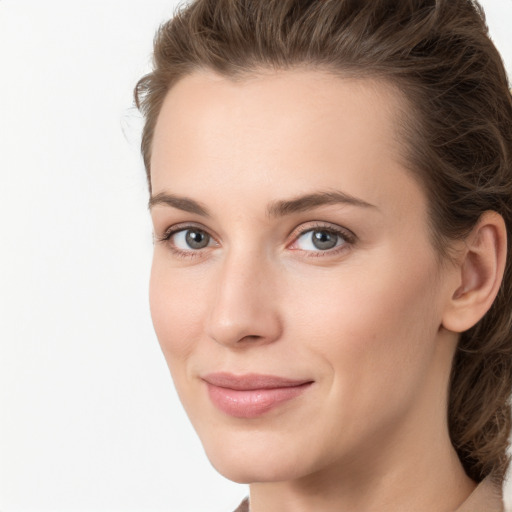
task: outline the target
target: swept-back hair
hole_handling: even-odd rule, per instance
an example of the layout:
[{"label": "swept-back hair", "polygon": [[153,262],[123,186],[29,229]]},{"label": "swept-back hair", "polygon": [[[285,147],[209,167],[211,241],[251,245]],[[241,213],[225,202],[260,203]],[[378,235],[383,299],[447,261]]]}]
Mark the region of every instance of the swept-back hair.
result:
[{"label": "swept-back hair", "polygon": [[142,141],[142,152],[150,186],[152,140],[157,119],[167,92],[180,79],[196,70],[210,69],[236,81],[262,69],[284,70],[295,67],[318,69],[345,76],[368,77],[389,83],[403,96],[406,108],[398,123],[408,167],[421,182],[428,197],[430,229],[433,243],[441,257],[449,257],[450,241],[466,237],[485,211],[492,210],[502,214],[507,227],[508,253],[504,279],[495,302],[481,321],[462,335],[454,358],[449,392],[448,415],[451,440],[468,475],[478,482],[490,474],[501,483],[508,465],[507,448],[511,425],[510,395],[512,388],[512,268],[511,260],[512,228],[512,100],[502,59],[489,38],[483,10],[478,2],[469,0],[195,0],[177,9],[173,18],[161,26],[154,41],[154,70],[139,81],[135,89],[135,102],[146,117]]}]

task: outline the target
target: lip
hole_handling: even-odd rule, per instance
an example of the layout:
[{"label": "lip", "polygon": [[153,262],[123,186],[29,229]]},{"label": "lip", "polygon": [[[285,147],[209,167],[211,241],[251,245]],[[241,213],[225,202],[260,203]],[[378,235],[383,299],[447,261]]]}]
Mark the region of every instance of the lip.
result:
[{"label": "lip", "polygon": [[210,399],[216,407],[226,414],[239,418],[255,418],[262,415],[280,405],[302,394],[313,384],[313,380],[300,380],[270,375],[253,374],[237,375],[226,373],[212,373],[202,377],[207,386]]}]

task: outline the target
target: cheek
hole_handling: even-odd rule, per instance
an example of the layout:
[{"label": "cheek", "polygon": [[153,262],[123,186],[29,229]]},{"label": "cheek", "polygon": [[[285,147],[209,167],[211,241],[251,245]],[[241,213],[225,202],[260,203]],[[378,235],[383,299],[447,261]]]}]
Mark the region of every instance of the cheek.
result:
[{"label": "cheek", "polygon": [[170,267],[156,249],[152,265],[149,291],[151,316],[157,337],[169,367],[174,366],[187,359],[194,350],[195,342],[201,334],[201,330],[204,323],[204,315],[200,308],[204,308],[206,304],[205,290],[195,286],[190,286],[190,282],[185,272]]},{"label": "cheek", "polygon": [[295,331],[308,345],[310,350],[326,362],[331,368],[333,393],[342,401],[351,400],[350,395],[362,406],[366,403],[369,408],[375,405],[375,397],[383,394],[394,395],[399,403],[403,394],[411,394],[419,387],[431,363],[435,348],[434,342],[438,328],[436,295],[432,279],[434,269],[430,260],[413,259],[414,265],[405,261],[394,261],[382,255],[374,266],[368,262],[360,266],[351,266],[334,277],[327,275],[297,289],[291,294],[289,325],[295,325]]}]

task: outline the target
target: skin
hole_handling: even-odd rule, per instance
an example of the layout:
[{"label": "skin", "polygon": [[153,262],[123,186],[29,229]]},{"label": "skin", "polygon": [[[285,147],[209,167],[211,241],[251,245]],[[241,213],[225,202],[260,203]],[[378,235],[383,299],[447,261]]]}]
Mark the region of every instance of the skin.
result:
[{"label": "skin", "polygon": [[[231,480],[250,483],[251,512],[354,511],[454,511],[476,486],[465,474],[448,438],[446,411],[450,367],[459,333],[482,312],[462,321],[453,298],[469,297],[463,278],[475,287],[487,279],[493,268],[480,280],[472,267],[439,263],[428,232],[426,195],[400,156],[400,141],[394,129],[401,99],[391,87],[367,80],[344,79],[320,71],[297,70],[266,72],[235,82],[205,70],[181,79],[167,94],[155,131],[151,164],[152,204],[155,244],[150,287],[150,301],[154,327],[180,397],[214,467]],[[315,381],[304,394],[256,418],[233,418],[213,406],[201,375],[221,371],[237,374],[258,373]],[[371,205],[336,203],[304,206],[300,211],[277,211],[276,204],[306,195],[338,191]],[[200,229],[211,237],[207,246],[197,250],[186,244],[186,229]],[[321,251],[311,243],[311,230],[328,231],[338,246]],[[484,228],[487,237],[475,237],[476,242],[493,244],[496,227]],[[182,231],[165,241],[170,228]],[[457,327],[450,330],[444,326],[451,321]],[[162,194],[174,195],[164,202]],[[495,284],[486,291],[491,297]]]}]

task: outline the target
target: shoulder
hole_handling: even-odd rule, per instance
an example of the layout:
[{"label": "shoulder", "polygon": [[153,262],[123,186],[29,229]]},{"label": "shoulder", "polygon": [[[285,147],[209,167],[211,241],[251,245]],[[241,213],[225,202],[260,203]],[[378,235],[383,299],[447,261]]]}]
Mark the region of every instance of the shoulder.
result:
[{"label": "shoulder", "polygon": [[247,496],[240,504],[234,512],[249,512],[249,502]]},{"label": "shoulder", "polygon": [[505,512],[502,494],[502,488],[494,482],[490,475],[480,482],[473,492],[455,512]]}]

